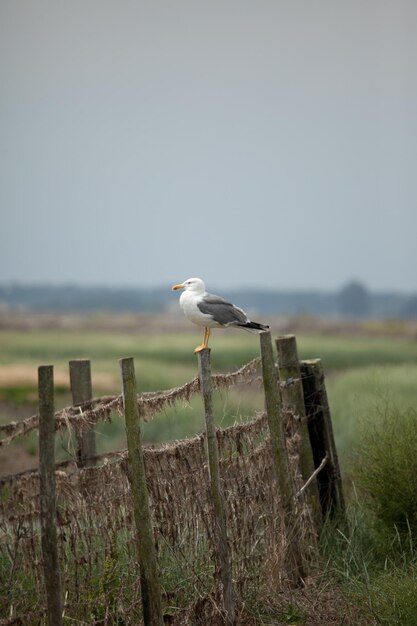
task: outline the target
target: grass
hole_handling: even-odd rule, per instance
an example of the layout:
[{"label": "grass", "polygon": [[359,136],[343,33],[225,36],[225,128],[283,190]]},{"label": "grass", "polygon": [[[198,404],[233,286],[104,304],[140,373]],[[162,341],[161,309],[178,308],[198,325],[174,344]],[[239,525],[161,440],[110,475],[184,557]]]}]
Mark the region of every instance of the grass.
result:
[{"label": "grass", "polygon": [[[417,626],[417,428],[415,404],[417,390],[412,390],[412,375],[417,373],[416,366],[409,376],[394,370],[392,378],[384,379],[384,395],[377,395],[381,383],[378,377],[372,376],[372,382],[376,395],[372,396],[366,383],[366,377],[355,376],[353,380],[363,385],[364,397],[358,396],[362,404],[358,407],[350,425],[349,444],[343,451],[346,467],[344,484],[348,494],[348,525],[343,532],[336,530],[330,522],[321,537],[322,553],[328,556],[323,568],[325,578],[336,579],[346,595],[368,615],[369,623],[386,626]],[[391,368],[383,373],[388,377]]]},{"label": "grass", "polygon": [[417,406],[417,367],[416,363],[384,366],[369,366],[349,369],[330,377],[327,387],[332,416],[336,442],[342,465],[346,465],[347,457],[355,443],[360,438],[359,434],[364,423],[377,421],[391,408],[401,411]]},{"label": "grass", "polygon": [[389,532],[381,533],[375,529],[375,520],[371,514],[365,501],[353,491],[348,510],[348,528],[343,532],[337,531],[330,522],[321,534],[321,553],[324,560],[322,564],[322,578],[324,583],[333,584],[337,582],[344,596],[365,615],[367,624],[378,626],[417,626],[417,554],[410,535],[405,542],[393,526]]},{"label": "grass", "polygon": [[[52,331],[38,330],[34,331],[0,331],[0,342],[2,346],[0,365],[9,365],[14,363],[41,364],[52,361],[62,367],[67,367],[67,360],[79,358],[90,358],[98,372],[110,372],[117,375],[117,359],[126,356],[134,356],[141,363],[161,370],[162,380],[167,373],[170,381],[175,374],[172,370],[172,365],[183,366],[180,375],[185,371],[195,372],[195,359],[193,349],[201,339],[200,334],[189,333],[185,334],[134,334],[85,331]],[[358,337],[338,337],[317,335],[301,336],[297,336],[300,358],[321,358],[326,370],[342,369],[370,365],[384,365],[417,362],[417,342],[402,338]],[[218,370],[236,368],[259,354],[259,345],[256,335],[229,331],[218,331],[211,339],[213,369]]]},{"label": "grass", "polygon": [[414,545],[417,541],[417,463],[416,459],[417,441],[417,413],[415,409],[408,409],[401,411],[391,405],[382,414],[378,412],[377,419],[368,421],[365,427],[361,429],[361,439],[355,443],[352,461],[352,471],[355,482],[367,500],[368,507],[377,521],[386,531],[395,528],[399,539]]},{"label": "grass", "polygon": [[[77,521],[61,529],[64,539],[60,556],[62,584],[67,597],[64,624],[92,624],[101,623],[114,624],[141,624],[142,609],[138,590],[140,586],[140,574],[130,526],[109,525],[102,512],[87,513],[81,509],[77,513]],[[6,617],[6,607],[13,607],[14,616],[25,616],[23,623],[45,624],[40,612],[45,600],[38,595],[42,587],[41,554],[39,540],[29,548],[33,563],[23,555],[25,541],[21,537],[20,545],[16,541],[7,559],[0,544],[0,581],[14,580],[10,589],[0,583],[0,619]],[[210,590],[213,573],[213,565],[207,544],[202,541],[196,548],[196,554],[188,555],[182,550],[175,551],[167,544],[160,544],[158,552],[161,582],[164,598],[164,612],[169,615],[178,613],[178,607],[171,605],[170,598],[174,596],[179,606],[187,606],[192,603],[195,590],[188,582],[194,578],[190,574],[190,558],[195,555],[193,566],[199,573],[199,591],[201,595]],[[28,620],[27,616],[32,616],[34,621]]]}]

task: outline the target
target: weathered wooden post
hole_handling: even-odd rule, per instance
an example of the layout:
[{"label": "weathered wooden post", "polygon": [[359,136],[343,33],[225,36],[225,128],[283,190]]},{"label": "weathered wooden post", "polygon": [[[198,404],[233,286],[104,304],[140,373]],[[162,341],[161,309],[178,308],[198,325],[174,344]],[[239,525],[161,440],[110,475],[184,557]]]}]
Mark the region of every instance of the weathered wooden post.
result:
[{"label": "weathered wooden post", "polygon": [[337,517],[343,521],[345,517],[345,507],[340,468],[334,438],[330,411],[325,384],[324,370],[320,359],[301,361],[301,370],[306,412],[308,419],[308,425],[315,466],[317,469],[326,456],[327,462],[317,476],[320,502],[323,516]]},{"label": "weathered wooden post", "polygon": [[294,500],[295,492],[292,482],[282,418],[282,408],[274,359],[271,339],[271,335],[269,331],[261,331],[260,336],[261,350],[262,372],[267,416],[271,439],[271,443],[273,459],[282,502],[286,512],[292,512],[294,505]]},{"label": "weathered wooden post", "polygon": [[44,578],[46,591],[48,626],[61,626],[63,622],[63,613],[61,587],[61,578],[58,554],[56,518],[55,467],[55,451],[54,447],[55,439],[54,396],[53,366],[48,365],[38,367],[39,424],[39,455],[40,497],[41,539]]},{"label": "weathered wooden post", "polygon": [[[71,360],[69,364],[70,382],[73,406],[79,405],[92,399],[91,366],[89,360]],[[77,463],[79,467],[87,467],[95,465],[96,446],[94,426],[76,434],[77,442]]]},{"label": "weathered wooden post", "polygon": [[223,590],[223,599],[226,624],[231,625],[235,623],[235,611],[234,607],[231,563],[228,544],[224,494],[221,486],[218,445],[214,420],[211,377],[210,349],[206,348],[198,353],[198,362],[200,385],[204,406],[207,443],[207,450],[211,492],[216,529],[217,543],[216,548],[221,581]]},{"label": "weathered wooden post", "polygon": [[[295,421],[292,425],[293,429],[297,430],[300,434],[301,438],[300,451],[300,468],[302,477],[306,482],[310,477],[314,470],[314,461],[310,443],[307,419],[305,409],[303,389],[301,378],[301,372],[297,348],[296,338],[293,334],[277,337],[276,343],[278,358],[278,370],[281,389],[281,394],[284,410],[287,408],[293,412],[295,416]],[[315,486],[314,483],[309,487],[312,492]],[[317,489],[314,490],[317,492],[313,495],[318,496]]]},{"label": "weathered wooden post", "polygon": [[128,453],[129,477],[136,529],[136,541],[140,570],[141,590],[144,621],[145,626],[162,626],[163,622],[160,587],[152,523],[146,479],[139,411],[137,400],[136,382],[133,358],[124,358],[119,361],[121,370]]},{"label": "weathered wooden post", "polygon": [[303,563],[299,541],[296,530],[295,489],[291,476],[282,417],[282,407],[278,384],[278,380],[273,353],[271,335],[270,331],[261,331],[260,337],[262,372],[267,417],[271,442],[271,448],[277,482],[285,517],[284,521],[289,542],[287,559],[289,567],[289,572],[293,578],[293,582],[298,583],[304,578]]}]

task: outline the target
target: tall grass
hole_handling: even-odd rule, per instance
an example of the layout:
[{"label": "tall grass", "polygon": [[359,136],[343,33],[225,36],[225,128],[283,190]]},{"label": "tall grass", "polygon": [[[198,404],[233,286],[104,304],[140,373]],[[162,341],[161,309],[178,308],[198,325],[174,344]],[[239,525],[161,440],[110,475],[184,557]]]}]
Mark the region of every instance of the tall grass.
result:
[{"label": "tall grass", "polygon": [[351,452],[344,455],[351,483],[349,491],[348,527],[341,531],[328,522],[322,534],[321,541],[323,553],[327,558],[325,569],[327,577],[337,580],[348,597],[366,610],[370,623],[389,626],[417,626],[417,412],[411,408],[404,408],[407,404],[406,398],[402,397],[403,406],[399,408],[395,403],[395,393],[388,400],[374,397],[373,408],[365,402],[366,412],[356,419],[355,437],[351,434]]},{"label": "tall grass", "polygon": [[374,424],[379,423],[384,415],[391,410],[402,412],[417,406],[417,365],[413,363],[384,366],[375,365],[351,369],[329,376],[327,386],[337,446],[344,470],[349,471],[347,459],[357,442],[361,440],[364,430]]},{"label": "tall grass", "polygon": [[377,626],[417,626],[417,570],[416,553],[411,535],[407,537],[399,535],[394,527],[391,531],[382,533],[375,525],[375,520],[368,510],[364,499],[351,500],[348,512],[348,526],[344,531],[336,530],[332,523],[327,522],[321,536],[321,550],[324,560],[322,564],[323,580],[337,583],[348,601],[362,610],[368,619],[367,623]]},{"label": "tall grass", "polygon": [[362,429],[362,435],[355,447],[352,474],[357,485],[376,521],[387,531],[395,529],[401,539],[412,541],[412,545],[417,542],[417,412],[412,409],[400,411],[390,404],[382,415],[378,413],[378,419],[368,422]]}]

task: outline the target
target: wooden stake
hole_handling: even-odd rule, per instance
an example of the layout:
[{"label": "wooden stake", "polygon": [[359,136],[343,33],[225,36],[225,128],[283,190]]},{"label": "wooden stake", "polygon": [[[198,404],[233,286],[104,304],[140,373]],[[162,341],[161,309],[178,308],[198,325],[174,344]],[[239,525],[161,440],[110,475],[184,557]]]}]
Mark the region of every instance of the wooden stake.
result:
[{"label": "wooden stake", "polygon": [[58,554],[56,519],[55,466],[55,452],[54,447],[55,439],[54,397],[53,366],[47,365],[38,367],[39,422],[39,458],[40,492],[41,539],[43,562],[43,568],[47,602],[47,613],[49,626],[61,626],[63,622],[63,614],[61,584],[61,578]]},{"label": "wooden stake", "polygon": [[308,424],[310,440],[313,453],[315,468],[319,466],[327,454],[327,462],[317,477],[319,495],[322,512],[324,517],[328,515],[332,517],[338,516],[342,521],[345,517],[345,506],[340,469],[334,437],[325,383],[324,370],[320,359],[301,361],[301,370],[305,402],[305,407],[308,418]]},{"label": "wooden stake", "polygon": [[[305,481],[309,479],[314,470],[314,464],[312,452],[310,444],[308,427],[305,409],[303,389],[301,378],[301,373],[298,355],[296,339],[295,335],[285,335],[276,339],[276,343],[278,358],[278,370],[281,389],[281,393],[284,409],[287,408],[295,414],[295,421],[291,426],[301,434],[300,457],[300,468],[302,476]],[[314,497],[318,496],[317,489]]]},{"label": "wooden stake", "polygon": [[[70,382],[73,406],[79,405],[86,401],[91,400],[92,396],[91,367],[89,360],[71,360],[69,364]],[[77,463],[79,467],[87,467],[95,465],[96,446],[94,426],[92,426],[80,433],[76,433],[77,441]]]},{"label": "wooden stake", "polygon": [[136,541],[140,570],[141,590],[144,620],[145,626],[162,626],[163,622],[161,603],[161,594],[149,501],[142,445],[142,439],[136,389],[136,382],[133,358],[124,358],[119,361],[121,370],[128,452],[129,477],[136,529]]},{"label": "wooden stake", "polygon": [[297,530],[297,523],[295,497],[295,487],[291,477],[291,473],[288,456],[282,417],[282,407],[278,384],[278,378],[273,353],[271,335],[270,331],[262,331],[260,335],[261,357],[266,410],[270,434],[272,455],[275,469],[276,479],[284,511],[284,524],[289,543],[287,553],[287,570],[294,584],[298,585],[304,578],[304,571],[300,543]]},{"label": "wooden stake", "polygon": [[207,450],[212,500],[215,519],[217,542],[216,548],[221,581],[223,590],[223,600],[226,617],[226,624],[231,625],[235,623],[235,613],[233,597],[232,571],[228,544],[224,496],[221,484],[220,474],[218,445],[214,420],[211,377],[210,349],[206,348],[198,352],[198,361],[200,385],[204,404],[207,442]]},{"label": "wooden stake", "polygon": [[282,410],[281,397],[279,392],[277,371],[274,360],[271,337],[270,331],[261,331],[260,336],[262,371],[266,410],[271,439],[271,443],[273,459],[282,502],[286,513],[293,511],[295,490],[292,483],[282,418]]}]

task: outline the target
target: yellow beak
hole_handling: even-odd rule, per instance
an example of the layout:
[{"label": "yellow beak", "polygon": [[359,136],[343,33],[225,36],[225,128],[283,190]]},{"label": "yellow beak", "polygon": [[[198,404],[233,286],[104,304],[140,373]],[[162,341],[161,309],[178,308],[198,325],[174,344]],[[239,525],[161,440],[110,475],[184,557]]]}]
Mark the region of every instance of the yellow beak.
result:
[{"label": "yellow beak", "polygon": [[182,289],[186,286],[183,284],[176,284],[172,286],[172,287],[173,292],[175,290]]}]

